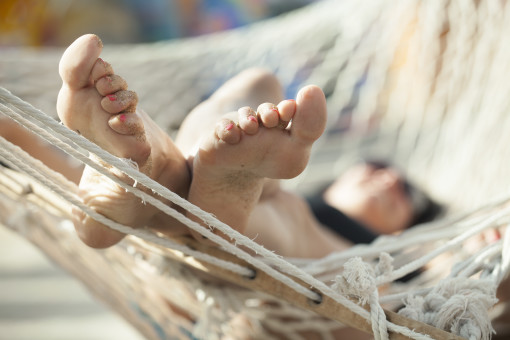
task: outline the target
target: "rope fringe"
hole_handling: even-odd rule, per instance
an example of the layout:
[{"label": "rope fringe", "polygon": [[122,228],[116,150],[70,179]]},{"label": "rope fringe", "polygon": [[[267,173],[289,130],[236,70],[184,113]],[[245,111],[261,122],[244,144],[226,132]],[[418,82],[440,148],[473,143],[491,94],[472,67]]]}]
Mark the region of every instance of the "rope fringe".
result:
[{"label": "rope fringe", "polygon": [[437,327],[459,335],[467,339],[475,339],[488,340],[495,331],[492,326],[488,315],[486,311],[492,307],[497,301],[495,296],[496,288],[493,281],[483,279],[475,281],[462,278],[450,278],[442,281],[431,291],[426,296],[409,296],[405,302],[405,307],[400,310],[399,314]]}]

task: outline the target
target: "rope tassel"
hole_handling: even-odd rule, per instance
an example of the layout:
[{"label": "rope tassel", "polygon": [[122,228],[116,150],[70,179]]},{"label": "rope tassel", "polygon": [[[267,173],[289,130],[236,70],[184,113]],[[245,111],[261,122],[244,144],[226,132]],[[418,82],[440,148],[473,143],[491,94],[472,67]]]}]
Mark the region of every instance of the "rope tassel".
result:
[{"label": "rope tassel", "polygon": [[[342,274],[336,276],[333,288],[341,293],[351,297],[357,298],[361,305],[370,304],[370,317],[375,340],[383,339],[381,340],[389,339],[386,323],[386,317],[384,311],[379,303],[379,297],[376,282],[376,272],[369,264],[365,262],[359,257],[355,257],[348,260],[344,265],[344,270]],[[386,261],[382,266],[387,269],[390,262]],[[388,260],[387,256],[383,257]]]},{"label": "rope tassel", "polygon": [[483,279],[475,281],[462,278],[450,278],[442,281],[431,291],[425,297],[417,296],[411,296],[407,298],[405,302],[406,306],[399,311],[401,315],[421,321],[442,329],[459,335],[468,339],[476,339],[487,340],[491,338],[491,334],[495,332],[491,324],[487,311],[498,301],[495,296],[496,288],[493,281]]}]

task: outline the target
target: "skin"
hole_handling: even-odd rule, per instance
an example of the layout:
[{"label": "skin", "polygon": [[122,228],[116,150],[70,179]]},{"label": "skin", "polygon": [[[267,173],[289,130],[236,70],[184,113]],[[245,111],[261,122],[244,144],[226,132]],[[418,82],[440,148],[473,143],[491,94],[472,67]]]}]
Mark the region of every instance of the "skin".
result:
[{"label": "skin", "polygon": [[0,136],[29,153],[33,157],[37,158],[50,168],[64,175],[69,180],[76,183],[80,180],[83,168],[79,163],[72,160],[67,157],[56,148],[51,145],[37,136],[28,132],[25,128],[18,124],[7,116],[0,115]]}]

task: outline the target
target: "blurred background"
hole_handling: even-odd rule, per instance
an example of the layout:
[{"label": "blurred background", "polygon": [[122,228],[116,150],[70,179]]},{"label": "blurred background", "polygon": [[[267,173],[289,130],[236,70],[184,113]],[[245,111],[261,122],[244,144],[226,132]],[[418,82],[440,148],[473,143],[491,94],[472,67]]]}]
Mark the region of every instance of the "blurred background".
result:
[{"label": "blurred background", "polygon": [[0,45],[7,46],[68,46],[77,36],[87,33],[94,33],[100,36],[105,43],[126,43],[149,42],[201,35],[238,27],[266,18],[276,16],[318,0],[89,0],[85,1],[69,0],[0,0]]},{"label": "blurred background", "polygon": [[[151,42],[197,36],[248,25],[254,22],[279,15],[318,0],[89,0],[85,1],[69,0],[0,0],[0,50],[19,47],[65,47],[81,35],[87,33],[99,34],[105,44],[119,44]],[[0,340],[46,340],[69,339],[77,340],[108,339],[139,340],[144,339],[134,328],[93,298],[79,282],[46,259],[45,255],[17,234],[0,225]]]}]

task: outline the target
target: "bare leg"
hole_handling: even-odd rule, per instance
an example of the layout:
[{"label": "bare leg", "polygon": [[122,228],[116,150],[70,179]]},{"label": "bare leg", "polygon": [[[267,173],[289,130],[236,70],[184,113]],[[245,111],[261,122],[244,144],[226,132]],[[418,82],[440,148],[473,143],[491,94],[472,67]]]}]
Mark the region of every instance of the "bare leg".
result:
[{"label": "bare leg", "polygon": [[[115,75],[111,66],[99,58],[102,48],[101,40],[96,35],[85,35],[75,41],[65,52],[60,62],[59,71],[63,81],[63,85],[58,97],[57,110],[63,123],[116,156],[131,159],[137,163],[141,171],[178,194],[186,197],[190,179],[185,159],[167,135],[142,111],[136,109],[137,98],[135,93],[127,90],[127,84],[121,77]],[[87,205],[97,211],[122,223],[136,227],[148,225],[158,228],[165,228],[171,232],[171,227],[181,227],[163,218],[153,206],[140,204],[140,200],[87,167],[80,182],[80,194]],[[85,243],[94,247],[107,247],[121,240],[123,235],[106,227],[85,215],[76,212],[75,224],[78,233]]]},{"label": "bare leg", "polygon": [[8,117],[0,116],[0,136],[1,136],[10,142],[18,146],[32,156],[42,161],[47,166],[53,170],[61,173],[69,180],[78,183],[82,175],[83,167],[79,163],[68,157],[58,149],[47,143],[46,141],[22,127]]}]

